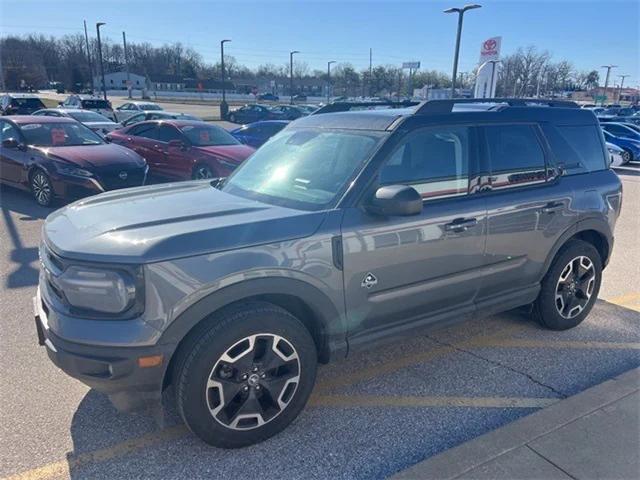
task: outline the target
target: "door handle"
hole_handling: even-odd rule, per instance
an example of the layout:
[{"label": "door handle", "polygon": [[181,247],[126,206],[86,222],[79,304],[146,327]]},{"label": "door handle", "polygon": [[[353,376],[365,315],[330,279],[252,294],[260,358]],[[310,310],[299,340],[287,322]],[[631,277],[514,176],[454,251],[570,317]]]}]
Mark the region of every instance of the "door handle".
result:
[{"label": "door handle", "polygon": [[543,213],[552,214],[556,212],[564,209],[564,204],[560,202],[550,202],[544,206],[541,210]]},{"label": "door handle", "polygon": [[465,231],[474,226],[478,223],[476,218],[460,218],[454,220],[450,223],[444,225],[445,231],[454,232],[460,232]]}]

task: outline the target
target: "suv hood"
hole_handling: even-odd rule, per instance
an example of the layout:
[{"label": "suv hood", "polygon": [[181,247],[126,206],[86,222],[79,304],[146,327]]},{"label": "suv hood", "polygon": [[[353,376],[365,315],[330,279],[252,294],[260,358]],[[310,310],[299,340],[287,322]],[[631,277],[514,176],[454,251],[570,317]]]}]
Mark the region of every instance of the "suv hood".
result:
[{"label": "suv hood", "polygon": [[110,192],[76,202],[49,215],[43,226],[44,240],[53,251],[64,258],[89,261],[142,264],[294,239],[310,236],[318,229],[324,217],[324,212],[306,212],[270,205],[224,193],[211,186],[211,181],[203,180],[135,188]]}]

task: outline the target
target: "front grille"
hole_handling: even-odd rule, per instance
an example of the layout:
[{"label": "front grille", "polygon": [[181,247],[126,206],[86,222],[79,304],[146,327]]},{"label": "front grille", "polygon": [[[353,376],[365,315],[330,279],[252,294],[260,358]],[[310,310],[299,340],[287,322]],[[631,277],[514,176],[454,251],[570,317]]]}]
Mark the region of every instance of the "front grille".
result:
[{"label": "front grille", "polygon": [[117,189],[141,186],[144,184],[145,176],[145,167],[126,168],[111,167],[107,169],[102,169],[96,172],[100,182],[105,189],[106,190],[113,190]]}]

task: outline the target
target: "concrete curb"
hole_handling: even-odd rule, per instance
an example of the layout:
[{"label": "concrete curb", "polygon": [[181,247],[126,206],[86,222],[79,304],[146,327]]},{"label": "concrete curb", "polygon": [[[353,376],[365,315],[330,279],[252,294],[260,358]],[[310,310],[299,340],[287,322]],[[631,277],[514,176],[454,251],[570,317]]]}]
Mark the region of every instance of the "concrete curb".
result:
[{"label": "concrete curb", "polygon": [[425,479],[454,479],[475,468],[529,443],[574,421],[640,390],[640,368],[636,368],[528,416],[439,454],[398,473],[390,478],[396,480]]}]

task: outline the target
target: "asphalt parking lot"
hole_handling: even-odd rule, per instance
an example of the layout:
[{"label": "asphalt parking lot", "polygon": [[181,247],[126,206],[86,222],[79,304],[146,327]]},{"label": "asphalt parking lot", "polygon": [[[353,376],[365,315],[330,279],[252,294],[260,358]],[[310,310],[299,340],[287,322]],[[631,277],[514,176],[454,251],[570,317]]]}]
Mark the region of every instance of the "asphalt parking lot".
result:
[{"label": "asphalt parking lot", "polygon": [[600,300],[587,320],[578,328],[564,332],[544,331],[520,311],[484,318],[358,354],[322,368],[310,404],[287,431],[261,444],[236,451],[210,448],[187,431],[176,414],[170,389],[164,399],[166,411],[157,410],[131,415],[116,413],[106,398],[60,372],[37,344],[31,302],[38,276],[37,249],[41,224],[49,211],[37,206],[27,194],[3,187],[0,191],[0,301],[0,414],[0,477],[27,479],[72,478],[382,478],[486,432],[545,407],[628,370],[640,366],[640,270],[638,266],[640,227],[637,211],[640,204],[640,164],[617,170],[624,182],[623,213],[617,227],[614,255],[605,273]]}]

